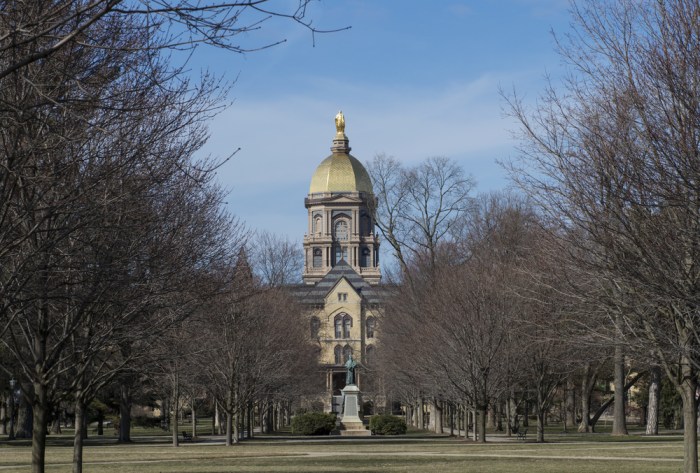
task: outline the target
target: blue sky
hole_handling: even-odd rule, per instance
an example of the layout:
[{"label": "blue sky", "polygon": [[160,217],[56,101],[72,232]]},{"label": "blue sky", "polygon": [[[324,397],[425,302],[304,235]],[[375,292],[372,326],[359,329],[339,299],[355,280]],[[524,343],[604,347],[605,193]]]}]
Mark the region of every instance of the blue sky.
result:
[{"label": "blue sky", "polygon": [[[532,102],[544,87],[545,74],[557,75],[562,70],[550,30],[563,35],[569,27],[567,0],[488,0],[474,1],[356,0],[350,1],[326,0],[312,3],[308,15],[319,28],[351,26],[350,30],[316,36],[315,47],[310,32],[290,22],[272,21],[240,38],[247,48],[286,38],[286,42],[273,48],[243,55],[209,49],[199,50],[191,66],[202,66],[236,81],[229,95],[234,104],[213,120],[210,126],[211,138],[203,151],[221,157],[240,147],[235,157],[218,171],[218,179],[229,191],[228,208],[252,228],[271,231],[301,242],[306,228],[304,201],[314,169],[330,152],[336,111],[343,110],[353,155],[365,163],[381,152],[411,165],[429,156],[447,156],[459,162],[477,181],[477,192],[504,189],[508,184],[504,171],[496,164],[496,159],[507,159],[516,153],[510,132],[516,127],[504,114],[498,88],[516,89]],[[295,4],[294,0],[281,0],[279,4]]]}]

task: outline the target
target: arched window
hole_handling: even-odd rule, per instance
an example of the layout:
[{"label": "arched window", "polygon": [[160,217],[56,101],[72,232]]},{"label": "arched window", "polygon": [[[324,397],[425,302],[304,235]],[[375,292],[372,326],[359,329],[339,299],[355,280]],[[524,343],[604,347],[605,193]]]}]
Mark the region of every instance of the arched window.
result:
[{"label": "arched window", "polygon": [[343,350],[341,346],[337,345],[334,350],[334,364],[339,365],[343,364],[343,358],[342,360],[343,354]]},{"label": "arched window", "polygon": [[320,215],[316,215],[313,220],[313,233],[320,235],[322,232],[322,218]]},{"label": "arched window", "polygon": [[313,266],[314,268],[318,268],[322,267],[322,249],[320,248],[315,248],[313,251]]},{"label": "arched window", "polygon": [[342,320],[343,324],[343,338],[350,338],[351,329],[352,325],[352,319],[349,315],[345,314]]},{"label": "arched window", "polygon": [[375,335],[376,321],[374,317],[368,317],[366,321],[366,338],[370,339],[375,337]]},{"label": "arched window", "polygon": [[373,362],[375,357],[375,349],[373,345],[367,345],[365,353],[365,363],[370,366]]},{"label": "arched window", "polygon": [[370,235],[371,233],[371,220],[369,216],[367,214],[363,213],[360,219],[361,234],[364,236]]},{"label": "arched window", "polygon": [[338,339],[342,338],[342,328],[343,322],[342,315],[340,314],[335,316],[334,321],[335,334],[335,338]]},{"label": "arched window", "polygon": [[349,239],[348,224],[348,220],[340,219],[335,222],[334,227],[334,237],[336,241],[346,241]]},{"label": "arched window", "polygon": [[370,258],[371,252],[369,248],[365,247],[361,250],[360,266],[363,267],[369,267],[370,265]]},{"label": "arched window", "polygon": [[347,362],[348,359],[352,356],[353,352],[352,348],[348,345],[346,345],[343,349],[343,363]]},{"label": "arched window", "polygon": [[310,328],[311,338],[313,339],[318,338],[319,334],[320,322],[319,318],[315,316],[312,316],[310,320]]}]

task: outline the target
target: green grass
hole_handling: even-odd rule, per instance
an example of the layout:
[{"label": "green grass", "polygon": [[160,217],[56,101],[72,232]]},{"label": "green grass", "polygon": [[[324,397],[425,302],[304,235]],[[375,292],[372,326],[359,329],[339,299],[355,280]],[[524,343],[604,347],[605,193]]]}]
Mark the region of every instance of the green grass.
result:
[{"label": "green grass", "polygon": [[[646,473],[679,472],[682,468],[682,438],[676,435],[651,438],[639,436],[617,437],[601,434],[550,434],[548,443],[542,444],[510,440],[481,444],[445,437],[408,437],[404,438],[339,440],[326,437],[321,441],[261,438],[230,447],[210,443],[204,440],[174,448],[166,443],[168,438],[162,435],[149,437],[145,431],[132,445],[117,445],[113,439],[90,439],[85,450],[85,472],[92,472],[197,473],[234,472],[431,472],[435,473],[470,472],[504,473],[523,472],[554,472],[591,473],[603,471]],[[47,472],[65,473],[71,470],[71,440],[67,433],[62,436],[51,436],[47,454]],[[27,471],[30,460],[30,445],[0,442],[0,473]]]}]

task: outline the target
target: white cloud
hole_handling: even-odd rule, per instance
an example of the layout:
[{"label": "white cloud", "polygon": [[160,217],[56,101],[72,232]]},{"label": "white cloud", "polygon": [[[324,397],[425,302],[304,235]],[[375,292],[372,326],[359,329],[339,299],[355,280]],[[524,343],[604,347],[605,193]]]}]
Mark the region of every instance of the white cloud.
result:
[{"label": "white cloud", "polygon": [[503,186],[503,173],[495,163],[495,159],[504,157],[513,146],[508,131],[510,123],[502,118],[500,99],[497,92],[499,77],[485,74],[473,80],[431,88],[396,87],[392,89],[314,78],[313,96],[290,95],[272,100],[238,101],[228,110],[216,118],[211,126],[212,137],[205,151],[222,156],[241,146],[241,151],[219,171],[219,177],[224,186],[231,189],[231,210],[255,227],[282,233],[300,239],[306,227],[306,212],[303,205],[311,176],[316,167],[330,152],[331,141],[335,133],[333,118],[338,109],[343,109],[347,123],[346,131],[355,157],[365,162],[378,153],[385,152],[408,164],[416,163],[429,156],[446,156],[457,160],[476,177],[482,190]]}]

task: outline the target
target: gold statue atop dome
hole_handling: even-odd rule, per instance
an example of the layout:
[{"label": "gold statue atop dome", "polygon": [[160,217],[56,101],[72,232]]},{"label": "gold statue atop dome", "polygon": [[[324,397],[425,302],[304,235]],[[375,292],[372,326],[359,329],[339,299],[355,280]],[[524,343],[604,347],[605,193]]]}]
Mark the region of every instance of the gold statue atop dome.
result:
[{"label": "gold statue atop dome", "polygon": [[337,115],[335,117],[335,122],[337,133],[337,134],[341,135],[344,135],[345,129],[345,120],[342,111],[339,111]]}]

